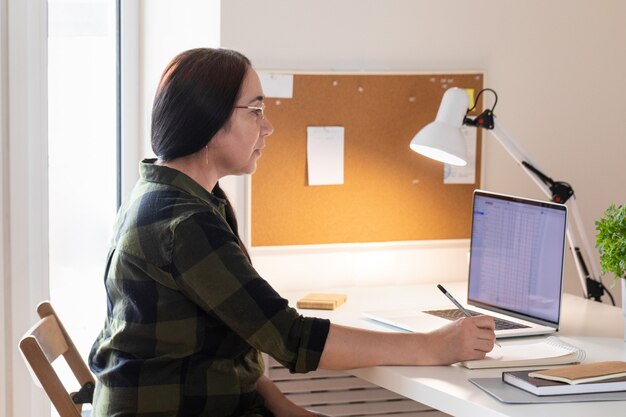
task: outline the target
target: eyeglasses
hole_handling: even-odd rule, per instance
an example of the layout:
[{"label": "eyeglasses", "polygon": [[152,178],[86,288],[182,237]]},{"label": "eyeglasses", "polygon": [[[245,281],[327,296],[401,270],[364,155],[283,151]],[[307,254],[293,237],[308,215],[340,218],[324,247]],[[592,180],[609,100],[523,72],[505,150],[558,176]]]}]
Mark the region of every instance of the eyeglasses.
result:
[{"label": "eyeglasses", "polygon": [[262,119],[265,119],[264,115],[265,107],[265,103],[261,103],[261,106],[234,106],[234,108],[243,109],[249,109],[254,111],[254,113]]}]

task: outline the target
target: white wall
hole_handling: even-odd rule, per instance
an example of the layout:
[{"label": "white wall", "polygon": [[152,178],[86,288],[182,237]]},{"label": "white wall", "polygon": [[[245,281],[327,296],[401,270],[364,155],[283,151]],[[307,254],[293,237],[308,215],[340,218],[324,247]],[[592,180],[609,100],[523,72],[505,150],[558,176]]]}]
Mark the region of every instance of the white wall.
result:
[{"label": "white wall", "polygon": [[[287,0],[229,0],[222,2],[221,45],[246,53],[258,69],[313,70],[375,70],[430,71],[485,70],[487,86],[495,89],[500,96],[496,112],[500,121],[524,146],[540,167],[554,179],[570,182],[575,189],[586,232],[594,244],[594,222],[611,202],[626,203],[623,166],[626,155],[626,105],[623,99],[626,92],[626,50],[621,43],[626,37],[626,3],[620,0],[559,0],[547,1],[480,0],[466,1],[444,0],[357,0],[302,2]],[[483,151],[483,188],[538,198],[545,197],[488,134]],[[289,286],[296,273],[278,268],[278,257],[265,262],[264,253],[256,251],[257,264],[271,282],[280,287]],[[566,266],[566,291],[580,295],[579,282],[569,254]],[[341,267],[339,263],[322,263],[316,269],[322,275]],[[454,267],[465,274],[462,262]]]},{"label": "white wall", "polygon": [[[0,133],[0,306],[0,354],[0,386],[5,387],[9,384],[8,365],[10,359],[7,346],[9,342],[8,333],[5,329],[10,328],[10,321],[8,317],[9,308],[3,307],[9,304],[8,291],[10,287],[8,278],[9,274],[8,265],[9,256],[8,249],[8,203],[9,197],[8,176],[9,172],[8,167],[8,120],[7,116],[8,94],[8,85],[6,81],[7,65],[5,57],[7,53],[4,40],[7,36],[6,1],[2,0],[0,4]],[[7,417],[9,408],[7,399],[9,392],[5,389],[0,389],[0,413],[0,417]]]},{"label": "white wall", "polygon": [[347,286],[392,285],[413,284],[417,282],[448,282],[461,280],[468,270],[468,239],[454,240],[387,242],[360,244],[310,245],[305,246],[253,248],[251,252],[256,269],[279,291],[300,290],[321,290]]}]

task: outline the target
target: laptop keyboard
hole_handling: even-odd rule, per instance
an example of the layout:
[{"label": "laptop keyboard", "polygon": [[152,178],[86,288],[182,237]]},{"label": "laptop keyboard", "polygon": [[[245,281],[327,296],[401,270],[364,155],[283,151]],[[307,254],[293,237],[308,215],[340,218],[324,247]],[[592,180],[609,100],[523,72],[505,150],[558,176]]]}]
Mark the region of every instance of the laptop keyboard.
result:
[{"label": "laptop keyboard", "polygon": [[[460,310],[456,309],[447,309],[445,310],[430,310],[423,312],[446,319],[453,321],[465,316]],[[511,329],[528,328],[529,326],[513,322],[499,318],[493,317],[495,321],[496,330],[504,330]],[[474,311],[468,310],[469,313],[473,316],[481,315],[482,314]]]}]

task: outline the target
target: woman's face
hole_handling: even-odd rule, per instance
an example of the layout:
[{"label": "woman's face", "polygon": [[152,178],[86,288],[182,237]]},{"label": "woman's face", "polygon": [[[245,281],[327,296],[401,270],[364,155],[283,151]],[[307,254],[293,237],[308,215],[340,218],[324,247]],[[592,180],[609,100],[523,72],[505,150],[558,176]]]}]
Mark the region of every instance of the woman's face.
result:
[{"label": "woman's face", "polygon": [[264,97],[259,77],[254,69],[249,68],[244,78],[239,97],[236,101],[232,116],[229,120],[208,144],[209,157],[213,159],[214,166],[218,169],[219,177],[229,175],[252,174],[256,169],[256,163],[265,145],[265,137],[273,133],[273,128],[270,122],[262,116],[261,110],[246,108],[247,106],[254,107],[262,107]]}]

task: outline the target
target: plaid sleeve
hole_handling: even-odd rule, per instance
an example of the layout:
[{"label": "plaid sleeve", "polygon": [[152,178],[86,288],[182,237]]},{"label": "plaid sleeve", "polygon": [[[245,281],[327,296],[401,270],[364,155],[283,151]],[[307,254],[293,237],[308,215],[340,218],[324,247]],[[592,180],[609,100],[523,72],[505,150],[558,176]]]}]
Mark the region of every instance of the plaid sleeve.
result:
[{"label": "plaid sleeve", "polygon": [[306,372],[317,368],[330,326],[329,321],[301,316],[257,273],[239,246],[237,238],[220,216],[215,213],[199,213],[188,218],[176,225],[172,257],[172,272],[182,291],[203,310],[216,317],[251,346],[270,355],[294,372]]}]

